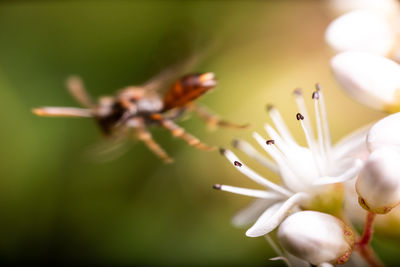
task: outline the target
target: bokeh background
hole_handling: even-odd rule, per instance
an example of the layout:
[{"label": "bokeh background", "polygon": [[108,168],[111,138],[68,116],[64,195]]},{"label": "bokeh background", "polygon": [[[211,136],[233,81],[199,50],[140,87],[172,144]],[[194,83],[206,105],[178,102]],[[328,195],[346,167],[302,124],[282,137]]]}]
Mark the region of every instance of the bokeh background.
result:
[{"label": "bokeh background", "polygon": [[[194,116],[178,122],[189,132],[210,144],[229,148],[232,138],[240,137],[251,142],[251,131],[261,131],[268,118],[264,109],[267,103],[274,104],[279,108],[290,127],[301,140],[302,135],[295,120],[296,111],[291,92],[300,85],[310,96],[315,82],[320,82],[325,89],[333,139],[337,140],[348,132],[383,116],[352,101],[341,92],[330,73],[329,60],[333,54],[324,42],[324,30],[333,17],[324,1],[1,1],[0,10],[0,262],[11,263],[22,261],[60,264],[178,266],[183,265],[220,266],[284,266],[279,262],[269,262],[269,258],[275,256],[263,238],[246,238],[244,229],[235,229],[230,223],[232,215],[249,202],[248,198],[212,190],[212,184],[222,183],[240,186],[256,186],[234,170],[219,153],[198,151],[161,129],[153,129],[154,138],[175,158],[175,164],[165,165],[140,143],[134,144],[127,154],[115,161],[100,164],[83,157],[88,147],[101,142],[101,135],[92,120],[40,118],[31,114],[31,108],[44,105],[76,106],[63,84],[69,74],[80,74],[92,96],[108,95],[127,85],[142,83],[169,65],[194,54],[202,54],[202,60],[189,71],[213,71],[218,77],[219,87],[199,101],[226,119],[240,123],[252,123],[249,130],[207,130],[203,122]],[[398,242],[376,238],[373,244],[387,263],[399,261]],[[249,160],[250,165],[270,178],[271,173]]]}]

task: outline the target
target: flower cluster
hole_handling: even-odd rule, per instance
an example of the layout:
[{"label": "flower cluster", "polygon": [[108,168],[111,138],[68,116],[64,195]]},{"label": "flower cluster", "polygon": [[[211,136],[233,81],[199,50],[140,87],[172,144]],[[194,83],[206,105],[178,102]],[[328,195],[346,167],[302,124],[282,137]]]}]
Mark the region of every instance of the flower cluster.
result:
[{"label": "flower cluster", "polygon": [[[276,107],[268,106],[268,112],[275,127],[265,124],[265,130],[268,137],[264,138],[257,132],[253,133],[253,137],[269,156],[265,156],[244,140],[235,140],[232,144],[238,149],[279,175],[282,182],[278,184],[251,169],[230,150],[221,148],[221,152],[235,168],[247,177],[265,188],[264,190],[244,188],[218,184],[214,185],[215,189],[257,198],[250,206],[236,215],[233,219],[233,223],[238,226],[244,226],[256,220],[252,227],[247,230],[246,235],[252,237],[265,236],[278,227],[278,239],[285,250],[276,250],[280,255],[279,259],[292,262],[292,256],[287,255],[287,251],[315,265],[324,264],[344,263],[349,259],[351,252],[353,234],[351,229],[333,216],[321,213],[323,215],[309,215],[302,210],[316,210],[329,211],[340,217],[343,200],[343,183],[355,178],[363,167],[363,162],[360,157],[367,148],[365,142],[369,127],[364,127],[344,138],[336,144],[332,146],[331,141],[323,92],[318,84],[312,95],[314,120],[316,125],[314,130],[312,126],[312,118],[306,106],[306,102],[300,89],[294,90],[294,95],[299,111],[292,119],[297,120],[308,146],[301,146],[294,138]],[[320,235],[312,234],[312,230],[317,224],[321,226],[321,232],[329,231],[332,219],[341,231],[342,235]],[[298,222],[310,220],[304,227],[311,226],[310,232],[304,231],[298,227],[291,227],[293,220]],[[300,244],[308,244],[306,249],[308,254],[300,255],[302,250],[295,248]],[[320,253],[318,244],[326,244],[327,253],[330,257]],[[316,242],[297,242],[308,238]],[[328,203],[321,203],[321,199],[329,199]],[[299,215],[287,217],[298,211]],[[331,241],[332,236],[337,237]]]},{"label": "flower cluster", "polygon": [[[265,124],[266,135],[253,132],[253,138],[265,150],[266,156],[244,140],[235,140],[233,146],[258,162],[280,177],[280,182],[276,183],[251,169],[230,150],[221,148],[221,152],[236,169],[250,179],[265,188],[260,190],[218,184],[214,185],[215,189],[256,198],[252,204],[233,218],[234,225],[242,226],[254,223],[247,231],[245,235],[252,237],[264,236],[279,256],[273,259],[283,260],[290,266],[329,266],[346,263],[349,259],[354,266],[361,265],[381,266],[369,244],[372,237],[375,214],[387,214],[400,203],[400,113],[395,113],[400,111],[400,66],[396,61],[400,50],[394,17],[400,14],[400,8],[397,1],[376,1],[339,0],[330,2],[332,7],[344,13],[330,24],[326,32],[326,41],[337,54],[331,59],[331,66],[334,76],[345,92],[357,101],[372,108],[395,114],[388,116],[373,124],[361,128],[334,145],[331,141],[324,96],[319,84],[312,95],[313,113],[306,109],[306,102],[300,89],[295,89],[294,96],[299,112],[291,118],[297,120],[306,141],[306,146],[300,145],[290,132],[278,110],[272,106],[268,106],[268,113],[274,125]],[[360,237],[351,226],[355,213],[367,213],[363,232]],[[357,205],[356,211],[347,207]],[[357,255],[351,258],[353,250]]]}]

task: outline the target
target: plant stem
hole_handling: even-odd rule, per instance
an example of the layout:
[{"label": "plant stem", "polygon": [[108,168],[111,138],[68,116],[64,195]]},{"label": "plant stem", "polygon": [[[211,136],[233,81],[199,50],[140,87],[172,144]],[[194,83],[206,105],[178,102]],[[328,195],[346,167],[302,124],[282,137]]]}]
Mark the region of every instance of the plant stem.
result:
[{"label": "plant stem", "polygon": [[356,248],[359,252],[362,257],[373,267],[382,267],[383,265],[375,255],[369,244],[372,238],[373,234],[373,225],[376,214],[371,212],[368,212],[362,235],[358,242],[356,242]]},{"label": "plant stem", "polygon": [[357,242],[358,246],[363,246],[368,245],[372,238],[373,232],[373,224],[376,214],[371,212],[368,212],[362,235],[359,241]]}]

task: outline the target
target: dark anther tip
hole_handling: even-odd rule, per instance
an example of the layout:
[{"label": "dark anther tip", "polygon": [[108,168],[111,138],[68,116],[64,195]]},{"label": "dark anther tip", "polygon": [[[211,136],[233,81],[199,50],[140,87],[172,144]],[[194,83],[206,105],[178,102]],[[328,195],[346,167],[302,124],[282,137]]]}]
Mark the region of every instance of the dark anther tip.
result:
[{"label": "dark anther tip", "polygon": [[267,145],[271,145],[275,144],[275,141],[271,139],[272,140],[267,140],[266,143]]},{"label": "dark anther tip", "polygon": [[213,189],[220,190],[221,189],[221,185],[219,184],[214,184],[213,187]]},{"label": "dark anther tip", "polygon": [[301,113],[297,113],[296,115],[296,119],[299,120],[303,120],[304,118],[304,117]]},{"label": "dark anther tip", "polygon": [[234,161],[234,166],[241,167],[242,165],[243,164],[238,161]]},{"label": "dark anther tip", "polygon": [[312,97],[312,99],[314,99],[318,100],[320,96],[319,95],[318,91],[314,91],[316,92],[313,92]]},{"label": "dark anther tip", "polygon": [[225,155],[226,151],[226,149],[222,148],[220,148],[219,151],[221,155]]},{"label": "dark anther tip", "polygon": [[315,86],[316,90],[319,91],[321,90],[321,85],[318,83],[316,83]]},{"label": "dark anther tip", "polygon": [[296,88],[293,92],[294,95],[298,95],[298,96],[302,95],[302,89],[300,88]]},{"label": "dark anther tip", "polygon": [[232,142],[232,146],[236,148],[238,148],[238,147],[240,143],[241,142],[237,139],[234,139]]},{"label": "dark anther tip", "polygon": [[273,105],[269,104],[267,104],[266,107],[267,111],[271,111],[274,107]]}]

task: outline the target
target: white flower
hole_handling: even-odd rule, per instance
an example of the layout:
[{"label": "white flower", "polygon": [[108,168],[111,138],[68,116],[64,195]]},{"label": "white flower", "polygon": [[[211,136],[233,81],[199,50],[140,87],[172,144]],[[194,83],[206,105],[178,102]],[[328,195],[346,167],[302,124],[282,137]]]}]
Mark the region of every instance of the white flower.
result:
[{"label": "white flower", "polygon": [[393,61],[384,57],[368,53],[360,52],[344,52],[335,56],[331,61],[331,68],[336,79],[345,91],[352,97],[359,102],[375,109],[393,112],[400,109],[400,65]]},{"label": "white flower", "polygon": [[290,216],[283,221],[278,230],[278,239],[281,245],[290,253],[314,265],[321,266],[333,266],[330,264],[344,264],[350,257],[354,243],[354,235],[351,229],[334,216],[319,212],[311,211],[301,211]]},{"label": "white flower", "polygon": [[230,150],[221,150],[222,154],[242,173],[255,182],[265,187],[265,190],[249,189],[224,185],[215,185],[214,188],[234,193],[258,198],[251,206],[238,214],[233,220],[235,225],[242,225],[247,224],[257,219],[256,223],[246,232],[247,236],[254,237],[264,235],[275,229],[290,212],[301,210],[299,206],[308,204],[313,197],[325,189],[327,184],[340,183],[356,177],[362,165],[361,160],[350,157],[352,152],[365,146],[366,128],[350,136],[332,147],[322,91],[317,88],[313,95],[317,133],[317,138],[315,138],[303,96],[299,90],[295,90],[296,101],[300,112],[296,116],[305,136],[308,146],[304,147],[299,145],[292,136],[278,111],[274,107],[269,107],[269,114],[275,125],[276,129],[266,123],[265,129],[271,140],[267,140],[257,133],[252,134],[257,142],[262,146],[273,161],[259,153],[249,144],[244,141],[236,141],[235,146],[267,167],[280,175],[283,184],[279,185],[260,175],[248,167]]},{"label": "white flower", "polygon": [[341,15],[348,12],[361,9],[373,11],[378,13],[387,17],[393,17],[397,15],[399,11],[399,5],[398,1],[394,0],[329,0],[329,8],[333,11],[335,15]]},{"label": "white flower", "polygon": [[396,36],[394,30],[387,19],[378,13],[368,10],[358,10],[344,14],[333,21],[332,21],[326,31],[325,38],[327,42],[332,48],[338,52],[351,51],[361,51],[368,52],[385,56],[392,52],[394,48]]}]

